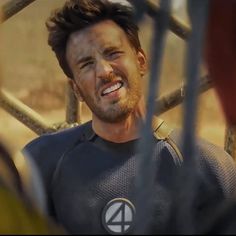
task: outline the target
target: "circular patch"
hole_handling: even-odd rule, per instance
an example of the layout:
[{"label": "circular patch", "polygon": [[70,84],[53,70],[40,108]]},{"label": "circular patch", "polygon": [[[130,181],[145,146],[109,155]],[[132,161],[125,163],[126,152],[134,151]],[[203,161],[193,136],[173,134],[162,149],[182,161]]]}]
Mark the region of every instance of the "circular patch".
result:
[{"label": "circular patch", "polygon": [[135,212],[135,208],[133,204],[128,200],[123,198],[118,198],[111,200],[105,207],[102,214],[102,222],[104,227],[109,233],[118,235],[119,234],[127,234],[133,228]]}]

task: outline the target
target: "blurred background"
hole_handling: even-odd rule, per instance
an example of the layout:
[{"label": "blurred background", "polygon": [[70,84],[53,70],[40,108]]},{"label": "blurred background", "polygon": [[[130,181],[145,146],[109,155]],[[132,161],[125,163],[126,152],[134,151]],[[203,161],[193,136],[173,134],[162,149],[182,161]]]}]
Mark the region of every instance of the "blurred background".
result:
[{"label": "blurred background", "polygon": [[[66,78],[59,66],[53,53],[47,44],[47,34],[45,22],[52,10],[62,5],[66,0],[38,0],[31,4],[1,25],[0,63],[2,83],[3,88],[10,92],[19,99],[46,119],[50,125],[51,124],[65,121],[65,88]],[[217,98],[213,89],[212,89],[199,96],[198,116],[197,129],[198,135],[222,147],[224,146],[225,121]],[[169,31],[167,36],[161,81],[159,96],[164,95],[182,85],[184,81],[184,63],[186,43]],[[0,138],[3,139],[13,154],[23,148],[26,143],[37,137],[35,133],[6,112],[0,107]],[[144,49],[149,56],[152,27],[152,19],[146,16],[140,26],[140,37]],[[164,120],[173,127],[181,128],[182,124],[182,107],[181,105],[161,115]],[[182,21],[188,24],[188,18],[184,7],[176,7],[172,13]],[[82,107],[82,123],[90,118],[90,112],[84,104]],[[8,1],[6,0],[1,0],[0,7]],[[148,82],[148,76],[146,76],[144,83]]]}]

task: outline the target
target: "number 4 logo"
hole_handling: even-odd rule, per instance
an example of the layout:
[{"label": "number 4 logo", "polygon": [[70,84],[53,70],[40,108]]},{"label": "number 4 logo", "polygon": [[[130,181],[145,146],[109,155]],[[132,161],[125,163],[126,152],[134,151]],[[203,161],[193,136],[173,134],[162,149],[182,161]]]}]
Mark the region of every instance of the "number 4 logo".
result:
[{"label": "number 4 logo", "polygon": [[135,209],[133,205],[129,200],[122,198],[116,198],[109,202],[105,207],[103,211],[102,218],[103,225],[108,232],[112,234],[124,234],[128,233],[132,229],[134,221]]}]

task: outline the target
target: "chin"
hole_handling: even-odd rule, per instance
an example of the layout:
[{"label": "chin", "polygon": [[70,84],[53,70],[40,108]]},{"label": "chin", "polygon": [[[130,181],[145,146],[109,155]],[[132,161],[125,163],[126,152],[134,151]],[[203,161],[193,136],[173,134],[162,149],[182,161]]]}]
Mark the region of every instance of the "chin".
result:
[{"label": "chin", "polygon": [[102,113],[96,116],[100,119],[105,122],[110,123],[118,123],[123,121],[131,114],[132,110],[128,110],[120,112],[114,111],[105,111]]}]

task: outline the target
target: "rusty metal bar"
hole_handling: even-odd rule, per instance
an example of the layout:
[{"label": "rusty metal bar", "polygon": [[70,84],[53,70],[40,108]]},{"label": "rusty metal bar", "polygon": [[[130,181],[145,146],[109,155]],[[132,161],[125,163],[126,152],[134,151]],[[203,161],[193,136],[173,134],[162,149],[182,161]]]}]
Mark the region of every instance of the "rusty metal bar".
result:
[{"label": "rusty metal bar", "polygon": [[52,127],[50,127],[47,123],[40,115],[30,108],[14,97],[9,93],[2,89],[0,91],[0,106],[10,114],[24,124],[38,135],[42,135],[43,133],[47,133],[56,131],[56,129]]},{"label": "rusty metal bar", "polygon": [[225,148],[224,146],[225,151],[231,155],[236,162],[236,127],[235,125],[233,126],[228,126],[226,130],[225,141]]},{"label": "rusty metal bar", "polygon": [[[186,90],[186,85],[183,85],[183,86],[161,97],[156,100],[155,109],[155,114],[161,114],[173,108],[182,103],[185,98]],[[199,86],[198,90],[199,94],[204,92],[208,90],[213,87],[212,81],[209,78],[207,74],[206,76],[202,77],[199,82]]]},{"label": "rusty metal bar", "polygon": [[68,81],[67,83],[66,94],[66,121],[68,124],[79,123],[81,122],[80,116],[80,112],[78,108],[78,101]]},{"label": "rusty metal bar", "polygon": [[[174,16],[170,16],[169,23],[169,29],[179,37],[184,40],[187,40],[191,31],[191,30],[187,25],[183,23],[175,17]],[[154,2],[148,1],[147,2],[147,14],[152,17],[153,17],[160,12],[160,7],[153,3]]]},{"label": "rusty metal bar", "polygon": [[1,23],[2,23],[11,17],[16,14],[23,9],[36,0],[11,0],[2,6],[1,11],[2,9],[2,16]]}]

